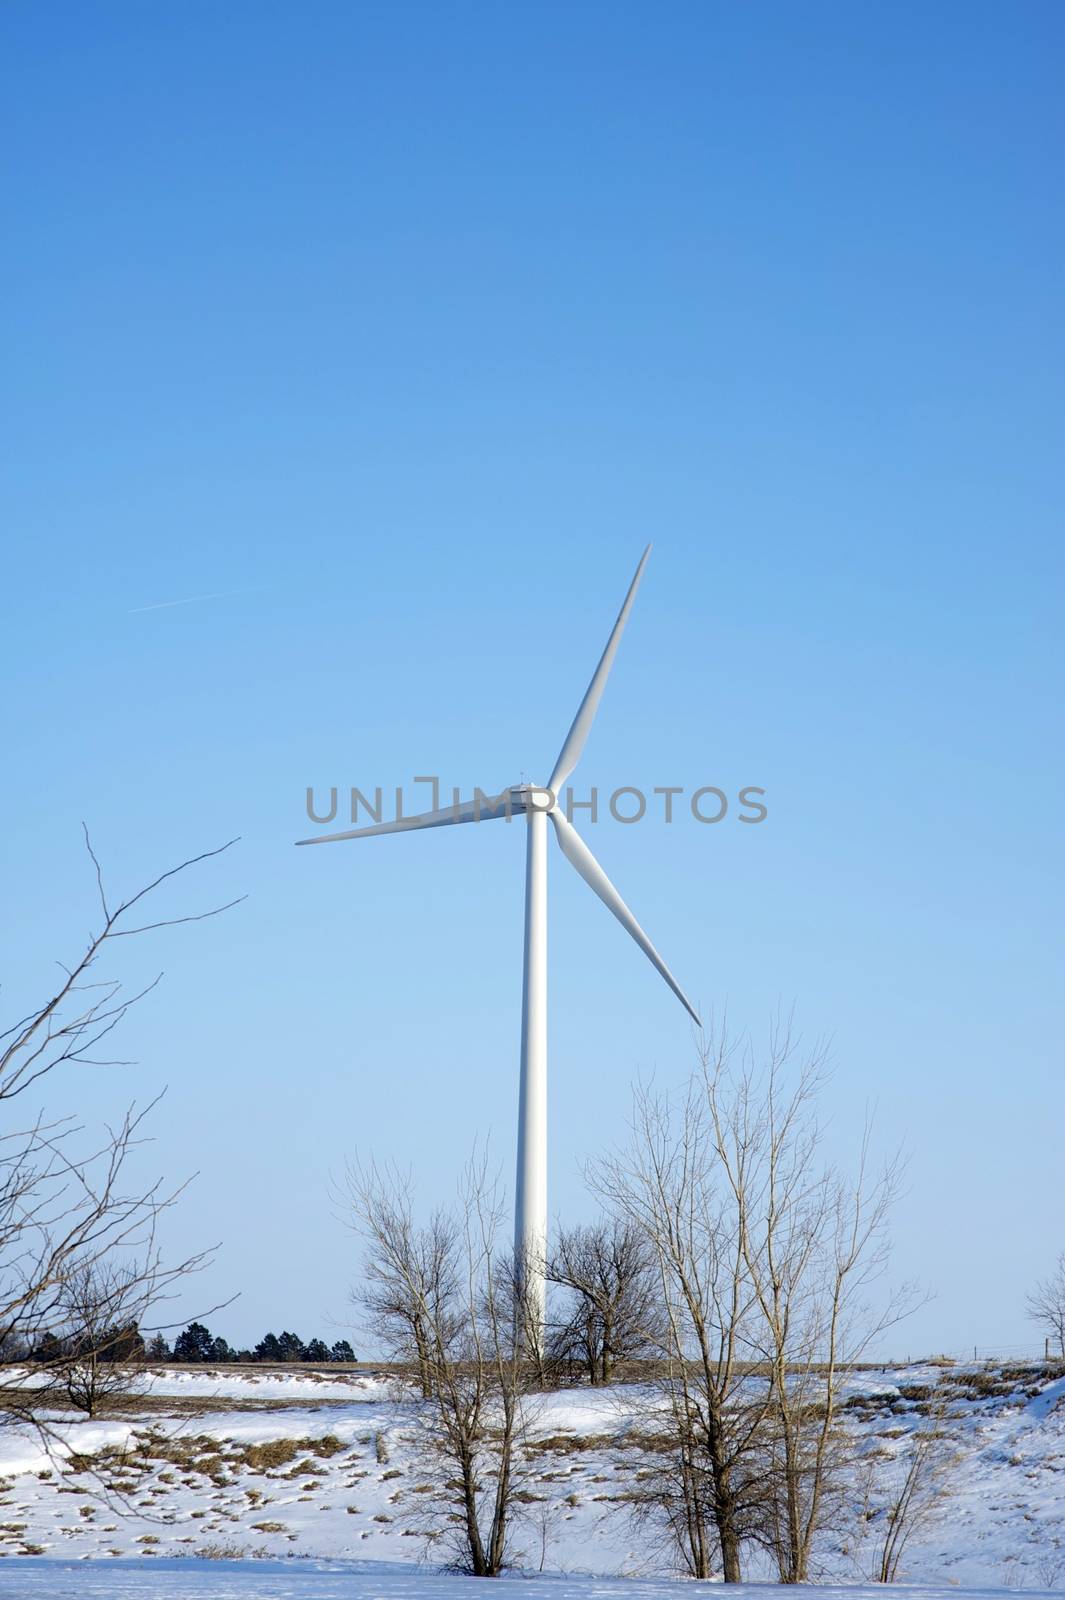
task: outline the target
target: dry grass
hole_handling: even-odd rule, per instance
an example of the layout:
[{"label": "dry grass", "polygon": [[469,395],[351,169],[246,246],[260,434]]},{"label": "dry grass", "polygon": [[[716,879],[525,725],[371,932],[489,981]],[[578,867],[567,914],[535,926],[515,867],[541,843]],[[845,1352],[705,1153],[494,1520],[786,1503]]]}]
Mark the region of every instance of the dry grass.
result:
[{"label": "dry grass", "polygon": [[664,1434],[638,1433],[632,1430],[619,1435],[609,1434],[558,1434],[529,1440],[527,1450],[530,1455],[549,1454],[563,1456],[607,1450],[611,1452],[634,1450],[660,1454],[673,1448],[669,1437]]},{"label": "dry grass", "polygon": [[200,1546],[195,1550],[194,1554],[197,1559],[208,1560],[241,1560],[247,1555],[247,1547],[233,1543],[209,1542]]}]

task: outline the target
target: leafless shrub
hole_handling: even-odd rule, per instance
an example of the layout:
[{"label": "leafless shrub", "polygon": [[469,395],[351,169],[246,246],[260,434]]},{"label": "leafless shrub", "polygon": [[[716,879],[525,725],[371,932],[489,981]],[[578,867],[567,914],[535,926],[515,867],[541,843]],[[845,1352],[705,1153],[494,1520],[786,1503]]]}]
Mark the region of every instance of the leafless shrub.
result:
[{"label": "leafless shrub", "polygon": [[1065,1550],[1056,1545],[1037,1556],[1036,1562],[1036,1572],[1042,1586],[1048,1589],[1058,1589],[1061,1585],[1061,1580],[1065,1575]]},{"label": "leafless shrub", "polygon": [[878,1582],[891,1583],[899,1580],[905,1551],[912,1538],[930,1519],[950,1493],[951,1477],[959,1456],[945,1423],[951,1396],[946,1383],[935,1387],[922,1409],[925,1413],[898,1453],[883,1449],[867,1450],[856,1465],[858,1530],[854,1540],[862,1575]]},{"label": "leafless shrub", "polygon": [[60,1302],[69,1326],[58,1342],[60,1352],[50,1361],[55,1375],[59,1378],[72,1405],[92,1418],[104,1401],[129,1392],[144,1364],[144,1342],[138,1326],[152,1298],[152,1284],[138,1267],[101,1260],[75,1264],[62,1288]]}]

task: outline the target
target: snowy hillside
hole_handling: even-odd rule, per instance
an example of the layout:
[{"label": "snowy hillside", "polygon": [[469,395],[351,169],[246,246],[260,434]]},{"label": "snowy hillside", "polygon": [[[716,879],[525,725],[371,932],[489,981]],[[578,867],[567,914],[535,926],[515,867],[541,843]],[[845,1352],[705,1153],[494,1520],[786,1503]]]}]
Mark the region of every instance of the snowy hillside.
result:
[{"label": "snowy hillside", "polygon": [[[425,1498],[433,1493],[414,1424],[414,1408],[377,1377],[220,1371],[154,1373],[119,1417],[78,1423],[56,1414],[56,1426],[70,1454],[65,1463],[49,1458],[36,1437],[10,1425],[0,1436],[0,1592],[21,1595],[224,1595],[369,1594],[402,1600],[412,1591],[397,1566],[424,1558]],[[905,1552],[904,1581],[935,1586],[1059,1588],[1065,1585],[1065,1380],[1025,1370],[952,1369],[944,1424],[952,1455],[942,1497]],[[572,1389],[541,1397],[531,1420],[532,1451],[516,1544],[525,1572],[648,1579],[668,1576],[668,1560],[629,1519],[630,1492],[648,1458],[635,1415],[636,1390],[620,1386],[610,1390]],[[943,1374],[928,1366],[859,1374],[850,1381],[845,1414],[859,1450],[851,1509],[820,1543],[819,1569],[827,1581],[856,1584],[868,1579],[878,1502],[904,1463],[915,1428],[925,1419],[927,1390]],[[137,1573],[175,1557],[208,1554],[217,1558],[300,1557],[371,1563],[371,1588],[344,1589],[345,1573],[302,1562],[231,1569],[224,1560],[180,1562],[169,1585],[145,1591]],[[107,1559],[105,1588],[82,1565],[73,1584],[52,1561],[136,1556],[136,1571]],[[543,1579],[545,1600],[603,1599],[612,1587],[575,1585]],[[452,1580],[433,1579],[433,1600],[446,1600]],[[627,1600],[639,1600],[643,1583],[623,1587]],[[751,1560],[751,1577],[772,1577]]]}]

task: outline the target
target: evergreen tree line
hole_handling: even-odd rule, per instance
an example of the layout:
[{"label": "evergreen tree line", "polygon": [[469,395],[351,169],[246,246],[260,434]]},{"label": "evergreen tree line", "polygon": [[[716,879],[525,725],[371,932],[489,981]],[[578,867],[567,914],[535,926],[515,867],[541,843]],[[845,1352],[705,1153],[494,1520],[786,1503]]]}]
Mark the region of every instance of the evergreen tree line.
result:
[{"label": "evergreen tree line", "polygon": [[108,1364],[134,1362],[145,1359],[145,1342],[135,1325],[116,1327],[106,1326],[98,1328],[81,1328],[63,1335],[47,1332],[35,1342],[6,1339],[0,1343],[0,1362],[22,1362],[27,1360],[44,1365],[55,1366],[72,1361],[91,1360]]},{"label": "evergreen tree line", "polygon": [[171,1347],[163,1336],[158,1334],[146,1345],[147,1358],[153,1362],[174,1361],[184,1363],[222,1364],[231,1363],[286,1363],[299,1362],[315,1364],[354,1362],[356,1358],[349,1340],[341,1339],[329,1345],[319,1337],[305,1342],[295,1333],[285,1330],[279,1336],[270,1331],[252,1349],[232,1347],[222,1336],[214,1336],[204,1324],[194,1321],[176,1337]]}]

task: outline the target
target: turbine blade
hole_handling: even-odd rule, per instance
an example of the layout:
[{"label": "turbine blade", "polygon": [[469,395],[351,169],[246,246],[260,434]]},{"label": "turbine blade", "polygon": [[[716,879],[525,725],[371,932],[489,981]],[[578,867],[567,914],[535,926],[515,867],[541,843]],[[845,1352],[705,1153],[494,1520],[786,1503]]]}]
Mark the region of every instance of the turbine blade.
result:
[{"label": "turbine blade", "polygon": [[701,1026],[699,1016],[684,994],[655,948],[581,837],[557,808],[549,813],[554,824],[562,851],[573,866],[615,916],[644,952],[688,1012],[697,1025]]},{"label": "turbine blade", "polygon": [[556,793],[577,765],[593,721],[651,549],[649,543],[643,554],[601,658],[589,684],[555,765],[548,787]]},{"label": "turbine blade", "polygon": [[528,808],[525,800],[520,794],[512,793],[507,800],[495,805],[498,797],[483,796],[460,804],[364,827],[309,838],[296,841],[297,845],[311,845],[414,830],[496,819],[509,815],[523,815]]}]

